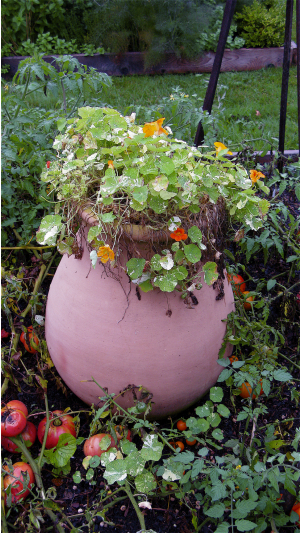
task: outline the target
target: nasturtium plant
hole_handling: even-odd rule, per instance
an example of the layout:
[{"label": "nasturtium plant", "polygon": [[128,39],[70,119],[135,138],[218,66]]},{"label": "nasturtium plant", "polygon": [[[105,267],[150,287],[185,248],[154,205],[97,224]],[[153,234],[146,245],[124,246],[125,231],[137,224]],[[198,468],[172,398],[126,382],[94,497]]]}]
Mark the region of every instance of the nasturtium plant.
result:
[{"label": "nasturtium plant", "polygon": [[[124,234],[130,239],[130,254],[125,269],[130,279],[147,292],[156,287],[165,292],[179,291],[185,294],[192,286],[200,289],[202,277],[207,285],[213,285],[219,275],[217,266],[225,241],[228,215],[252,229],[259,229],[268,210],[268,202],[256,195],[257,187],[241,164],[225,159],[227,150],[202,153],[202,148],[188,146],[184,141],[173,138],[170,128],[163,128],[164,118],[140,126],[134,123],[135,116],[123,116],[116,110],[109,108],[82,107],[78,109],[78,116],[59,123],[61,133],[56,138],[53,145],[57,152],[56,160],[42,172],[41,180],[50,184],[52,193],[58,198],[57,213],[44,218],[37,235],[38,242],[45,245],[58,243],[60,253],[76,253],[76,246],[72,246],[69,238],[74,238],[78,227],[78,215],[86,210],[94,218],[87,237],[93,268],[100,262],[109,268],[121,265],[122,245]],[[139,249],[138,239],[146,242],[155,242],[152,252],[145,254]],[[135,230],[139,234],[139,238],[134,237]]]}]

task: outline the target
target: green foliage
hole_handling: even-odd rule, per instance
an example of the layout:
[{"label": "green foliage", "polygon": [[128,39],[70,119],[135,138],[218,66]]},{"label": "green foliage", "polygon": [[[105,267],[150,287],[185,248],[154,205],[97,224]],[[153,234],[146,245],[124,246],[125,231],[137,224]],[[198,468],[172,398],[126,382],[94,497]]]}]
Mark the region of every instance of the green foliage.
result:
[{"label": "green foliage", "polygon": [[[208,51],[212,51],[216,52],[218,42],[223,18],[224,7],[220,5],[216,5],[214,12],[207,31],[202,32],[199,38],[199,42],[204,50]],[[231,49],[237,49],[243,47],[245,42],[243,38],[235,36],[237,29],[237,24],[231,24],[228,36],[225,47]]]},{"label": "green foliage", "polygon": [[[52,211],[52,197],[48,195],[45,186],[40,184],[38,177],[44,167],[47,160],[52,160],[54,155],[52,149],[53,140],[57,131],[57,121],[67,116],[72,116],[77,104],[84,101],[86,97],[98,96],[102,89],[110,85],[110,78],[106,75],[80,65],[77,60],[69,56],[62,56],[56,60],[60,70],[56,70],[53,65],[44,62],[40,56],[35,56],[20,63],[12,85],[2,85],[2,140],[3,144],[2,153],[2,214],[3,220],[2,227],[3,245],[7,240],[8,236],[7,231],[14,227],[19,230],[24,244],[32,238],[35,230],[38,226],[40,217]],[[27,99],[29,95],[47,95],[52,93],[56,99],[56,107],[50,111],[37,107],[31,108],[28,104]]]},{"label": "green foliage", "polygon": [[[201,214],[192,225],[189,217],[200,212],[200,206],[207,205],[208,210],[215,203],[220,214],[217,225],[219,229],[221,242],[224,237],[219,220],[226,220],[225,212],[255,230],[261,227],[261,218],[268,210],[268,201],[257,196],[246,171],[242,166],[229,161],[214,151],[204,153],[175,138],[166,138],[172,132],[162,127],[163,118],[141,126],[134,124],[135,114],[124,117],[114,109],[85,107],[78,109],[78,118],[62,122],[60,129],[67,128],[64,133],[57,136],[53,146],[57,149],[57,160],[41,174],[42,181],[48,182],[60,201],[61,214],[64,218],[64,224],[62,229],[57,214],[44,218],[37,236],[38,242],[43,245],[53,244],[59,235],[59,245],[65,236],[74,238],[73,224],[78,205],[89,205],[97,222],[98,236],[93,231],[88,236],[92,248],[91,255],[92,265],[96,267],[97,255],[103,263],[117,260],[120,233],[141,218],[144,225],[154,231],[169,232],[175,243],[158,246],[157,253],[145,261],[133,245],[131,258],[127,265],[128,273],[132,280],[147,291],[157,287],[166,292],[171,292],[177,288],[188,292],[200,285],[200,268],[204,275],[204,281],[211,286],[218,278],[216,263],[208,263],[201,269],[202,249],[206,252],[205,261],[214,258],[216,251],[210,236],[216,223],[212,215],[207,219],[205,235],[200,230]],[[114,238],[114,251],[110,247],[110,237]],[[189,294],[184,292],[183,297]]]},{"label": "green foliage", "polygon": [[[146,64],[151,65],[161,60],[166,52],[172,52],[181,57],[193,58],[200,54],[211,45],[216,46],[218,39],[223,10],[222,6],[216,6],[215,1],[205,2],[198,0],[192,0],[188,2],[181,0],[154,0],[150,2],[146,0],[103,0],[98,2],[94,11],[87,14],[85,20],[89,29],[88,40],[98,46],[100,42],[105,48],[113,53],[123,53],[127,51],[146,51]],[[234,46],[238,43],[233,41],[232,32],[227,45]],[[242,46],[240,41],[237,46]]]},{"label": "green foliage", "polygon": [[3,0],[2,4],[1,15],[2,42],[10,47],[11,51],[10,55],[14,55],[14,51],[22,41],[28,40],[34,41],[38,34],[42,34],[46,31],[60,25],[64,17],[64,0],[51,0],[49,3],[42,0],[17,0],[13,2],[9,0]]},{"label": "green foliage", "polygon": [[[38,35],[35,43],[28,39],[20,44],[21,45],[16,48],[15,53],[20,56],[34,56],[35,53],[45,55],[58,54],[56,55],[76,54],[83,53],[91,56],[97,53],[104,53],[104,48],[96,48],[92,45],[85,44],[85,45],[78,46],[77,41],[74,39],[67,41],[56,36],[51,36],[49,32]],[[2,56],[8,55],[12,52],[9,46],[6,44],[2,51]]]},{"label": "green foliage", "polygon": [[282,46],[284,42],[285,20],[285,2],[282,0],[273,0],[267,5],[257,0],[255,0],[251,6],[245,6],[241,13],[235,14],[235,19],[237,23],[238,33],[245,41],[245,47],[271,47]]},{"label": "green foliage", "polygon": [[296,198],[300,201],[300,191],[299,180],[300,174],[299,165],[298,163],[287,166],[285,172],[281,173],[276,169],[272,170],[273,177],[268,181],[268,185],[272,192],[273,197],[269,211],[263,222],[263,227],[255,234],[245,228],[244,238],[239,241],[239,246],[242,252],[245,253],[247,262],[256,254],[263,251],[265,265],[273,253],[277,254],[288,263],[293,263],[293,268],[297,270],[300,265],[300,250],[299,241],[297,233],[299,230],[299,219],[294,217],[292,213],[281,199],[281,197],[286,190],[291,194],[295,194]]}]

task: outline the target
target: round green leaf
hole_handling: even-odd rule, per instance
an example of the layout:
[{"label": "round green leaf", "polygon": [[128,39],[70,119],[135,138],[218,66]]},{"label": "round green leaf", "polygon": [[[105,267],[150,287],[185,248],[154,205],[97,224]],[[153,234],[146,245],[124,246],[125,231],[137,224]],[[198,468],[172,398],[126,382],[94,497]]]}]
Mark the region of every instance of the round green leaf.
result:
[{"label": "round green leaf", "polygon": [[207,262],[203,267],[204,276],[204,280],[207,285],[212,285],[218,278],[217,266],[215,262]]},{"label": "round green leaf", "polygon": [[210,389],[210,398],[212,402],[221,402],[223,398],[223,391],[221,387],[220,387],[215,386]]},{"label": "round green leaf", "polygon": [[197,263],[201,258],[201,251],[198,246],[197,246],[194,244],[189,244],[184,247],[184,253],[187,260],[194,264],[195,263]]},{"label": "round green leaf", "polygon": [[142,473],[137,475],[135,479],[135,484],[137,492],[144,493],[146,494],[156,489],[156,482],[154,477],[152,473],[149,472],[144,470]]},{"label": "round green leaf", "polygon": [[145,259],[133,258],[126,263],[127,271],[129,277],[133,280],[140,278],[142,275],[144,267],[146,262]]}]

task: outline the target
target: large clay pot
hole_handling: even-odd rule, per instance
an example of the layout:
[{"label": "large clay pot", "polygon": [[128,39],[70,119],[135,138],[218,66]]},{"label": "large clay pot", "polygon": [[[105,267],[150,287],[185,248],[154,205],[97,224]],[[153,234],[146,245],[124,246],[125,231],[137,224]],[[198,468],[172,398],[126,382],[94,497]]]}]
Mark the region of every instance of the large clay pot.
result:
[{"label": "large clay pot", "polygon": [[[110,271],[101,264],[97,264],[95,269],[91,268],[89,253],[83,238],[83,254],[81,259],[63,256],[50,287],[46,313],[46,339],[52,359],[60,375],[72,391],[88,404],[98,404],[103,393],[95,383],[89,381],[92,377],[110,393],[118,393],[128,385],[143,386],[153,394],[151,417],[159,418],[181,411],[199,399],[216,381],[222,369],[217,363],[218,353],[225,333],[226,325],[223,321],[234,308],[234,300],[231,285],[224,279],[224,298],[216,300],[218,292],[204,283],[201,291],[193,291],[199,303],[191,308],[187,307],[178,293],[164,293],[157,289],[147,293],[136,293],[136,287],[122,270]],[[118,398],[117,402],[125,408],[133,404],[132,394],[127,394]],[[227,346],[227,357],[231,352],[231,347]],[[118,274],[121,283],[113,279]],[[129,259],[125,256],[124,263]]]}]

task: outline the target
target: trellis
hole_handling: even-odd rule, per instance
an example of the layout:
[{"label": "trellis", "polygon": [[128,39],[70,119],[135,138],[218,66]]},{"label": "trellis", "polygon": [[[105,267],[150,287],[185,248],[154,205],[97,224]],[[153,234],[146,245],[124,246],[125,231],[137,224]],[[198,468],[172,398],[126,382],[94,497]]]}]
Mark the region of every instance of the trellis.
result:
[{"label": "trellis", "polygon": [[[293,0],[286,0],[286,13],[285,32],[283,64],[280,111],[279,130],[279,138],[278,149],[280,156],[278,163],[279,170],[282,170],[284,158],[285,133],[289,76],[289,72],[291,53],[291,40],[292,28],[293,6]],[[227,0],[225,7],[219,39],[211,74],[203,105],[203,111],[211,112],[221,67],[225,47],[236,4],[236,0]],[[298,136],[299,156],[300,154],[300,52],[300,0],[296,0],[296,28],[297,50],[297,93],[298,115]],[[204,143],[204,132],[202,123],[200,120],[197,130],[194,143],[197,147]]]}]

